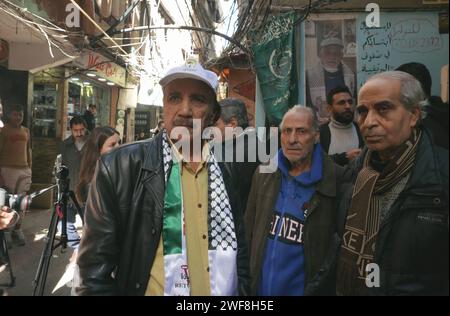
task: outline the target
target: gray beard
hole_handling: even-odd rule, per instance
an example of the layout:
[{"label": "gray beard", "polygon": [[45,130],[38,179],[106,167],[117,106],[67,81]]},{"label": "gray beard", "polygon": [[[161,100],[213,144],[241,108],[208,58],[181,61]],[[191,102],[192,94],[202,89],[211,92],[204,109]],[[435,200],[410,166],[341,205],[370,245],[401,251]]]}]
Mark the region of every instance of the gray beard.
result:
[{"label": "gray beard", "polygon": [[321,62],[322,67],[328,72],[331,73],[335,73],[339,71],[339,66],[335,68],[328,67],[326,66],[322,63]]}]

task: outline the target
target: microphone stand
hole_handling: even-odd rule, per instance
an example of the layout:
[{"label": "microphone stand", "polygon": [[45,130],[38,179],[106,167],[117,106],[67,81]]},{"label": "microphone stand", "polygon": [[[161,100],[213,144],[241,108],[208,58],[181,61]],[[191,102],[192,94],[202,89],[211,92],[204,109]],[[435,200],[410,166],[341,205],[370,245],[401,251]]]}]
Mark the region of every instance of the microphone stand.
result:
[{"label": "microphone stand", "polygon": [[[73,192],[69,190],[68,168],[62,167],[57,176],[57,199],[54,205],[53,211],[47,235],[44,240],[45,244],[39,263],[35,278],[33,282],[34,287],[33,296],[43,296],[50,262],[54,250],[61,246],[64,251],[67,247],[67,242],[76,241],[74,240],[68,240],[67,233],[67,207],[69,199],[71,200],[81,218],[83,219],[83,214]],[[58,221],[61,221],[61,236],[58,242],[55,245],[55,239]]]},{"label": "microphone stand", "polygon": [[[28,210],[31,203],[34,198],[43,194],[58,186],[54,185],[36,192],[32,193],[28,195],[16,194],[6,194],[7,205],[9,204],[10,208],[19,211],[19,210],[24,212]],[[6,267],[9,271],[10,282],[6,284],[0,284],[0,286],[13,287],[15,284],[15,278],[12,267],[11,260],[9,255],[8,246],[6,239],[4,236],[4,230],[0,230],[0,254]]]}]

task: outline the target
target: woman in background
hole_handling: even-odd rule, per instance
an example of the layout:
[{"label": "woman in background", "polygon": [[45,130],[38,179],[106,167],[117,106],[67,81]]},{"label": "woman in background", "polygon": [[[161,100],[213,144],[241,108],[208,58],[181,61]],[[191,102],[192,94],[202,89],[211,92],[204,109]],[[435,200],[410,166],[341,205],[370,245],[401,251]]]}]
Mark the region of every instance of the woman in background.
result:
[{"label": "woman in background", "polygon": [[89,186],[93,176],[97,162],[100,156],[112,150],[120,145],[120,135],[118,131],[113,128],[108,126],[95,128],[90,135],[87,141],[85,151],[82,158],[81,164],[79,181],[76,187],[76,196],[79,203],[83,206],[85,204],[89,190]]},{"label": "woman in background", "polygon": [[[109,152],[120,145],[120,135],[118,131],[113,128],[108,126],[94,128],[87,141],[81,163],[79,181],[75,190],[76,198],[83,210],[87,199],[90,183],[94,174],[95,168],[98,160],[100,156]],[[72,295],[74,295],[74,290],[79,284],[79,271],[76,262],[78,252],[76,249],[70,258],[68,267],[66,269],[66,273],[71,274],[72,280]]]}]

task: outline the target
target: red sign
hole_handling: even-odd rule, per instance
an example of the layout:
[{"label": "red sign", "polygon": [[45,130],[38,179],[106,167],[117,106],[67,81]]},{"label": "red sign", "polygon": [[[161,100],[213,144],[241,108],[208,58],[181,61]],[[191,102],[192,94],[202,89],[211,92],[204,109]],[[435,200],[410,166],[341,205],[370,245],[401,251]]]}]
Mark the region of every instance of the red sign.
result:
[{"label": "red sign", "polygon": [[88,69],[94,69],[100,72],[103,72],[107,77],[111,77],[116,75],[117,71],[117,67],[116,67],[110,62],[101,61],[101,59],[99,55],[94,55],[93,53],[89,53],[88,62]]},{"label": "red sign", "polygon": [[122,67],[111,61],[99,54],[91,51],[84,54],[75,61],[74,63],[81,68],[85,69],[97,74],[97,75],[106,79],[121,86],[125,86],[126,70]]}]

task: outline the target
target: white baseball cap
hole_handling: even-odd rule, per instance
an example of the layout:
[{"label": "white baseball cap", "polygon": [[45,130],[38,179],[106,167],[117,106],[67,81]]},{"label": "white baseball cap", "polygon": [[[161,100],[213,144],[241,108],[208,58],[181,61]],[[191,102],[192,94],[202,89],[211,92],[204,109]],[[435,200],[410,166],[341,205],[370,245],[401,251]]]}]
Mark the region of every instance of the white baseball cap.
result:
[{"label": "white baseball cap", "polygon": [[336,37],[330,37],[332,38],[327,38],[321,41],[320,47],[324,47],[332,45],[341,46],[339,47],[344,47],[341,39],[340,39]]},{"label": "white baseball cap", "polygon": [[166,86],[167,84],[176,79],[184,79],[188,78],[198,80],[204,82],[216,92],[218,84],[218,80],[217,75],[213,72],[205,69],[198,63],[192,62],[188,62],[181,66],[175,67],[169,70],[163,77],[159,82],[162,87]]}]

